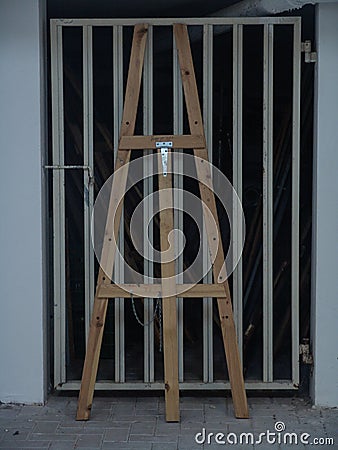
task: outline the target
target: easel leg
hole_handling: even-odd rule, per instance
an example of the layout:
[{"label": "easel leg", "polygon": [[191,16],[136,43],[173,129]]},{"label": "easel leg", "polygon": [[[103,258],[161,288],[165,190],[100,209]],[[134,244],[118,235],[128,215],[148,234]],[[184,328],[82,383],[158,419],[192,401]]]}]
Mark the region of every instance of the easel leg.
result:
[{"label": "easel leg", "polygon": [[[95,385],[108,303],[108,299],[98,299],[96,294],[95,298],[84,365],[78,404],[77,420],[89,420]],[[120,193],[124,193],[126,188],[128,169],[121,172],[116,172],[122,167],[126,167],[130,159],[130,151],[122,151],[119,148],[115,165],[115,173],[112,185],[103,245],[100,264],[108,273],[112,274],[115,259],[116,241],[111,237],[117,236],[121,220],[123,201],[119,203]],[[134,32],[131,53],[126,90],[120,136],[134,135],[141,80],[148,26],[144,24],[137,24],[134,28]],[[102,268],[100,267],[97,284],[97,290],[101,283],[110,283]],[[115,210],[115,218],[113,212]]]},{"label": "easel leg", "polygon": [[228,370],[231,388],[235,414],[236,418],[249,418],[247,401],[241,364],[238,348],[235,326],[233,317],[232,308],[228,309],[226,303],[227,299],[221,298],[217,300],[219,313],[221,324],[222,334]]},{"label": "easel leg", "polygon": [[164,367],[165,394],[166,416],[166,422],[178,422],[180,418],[179,405],[178,365],[178,353],[177,330],[177,326],[176,297],[163,298],[163,331]]},{"label": "easel leg", "polygon": [[[168,236],[169,232],[173,230],[174,226],[173,219],[172,191],[171,176],[170,172],[165,178],[161,173],[162,169],[161,156],[159,152],[158,160],[159,170],[159,195],[160,217],[160,232],[161,252],[167,252],[167,255],[171,261],[161,263],[162,289],[164,295],[163,302],[163,306],[164,370],[166,414],[166,421],[171,422],[178,422],[180,417],[179,408],[178,360],[177,316],[176,307],[176,296],[171,296],[165,297],[165,293],[169,293],[174,292],[176,287],[175,274],[174,249],[169,247]],[[168,158],[168,167],[170,167],[171,161],[171,155],[169,151]],[[168,250],[171,252],[168,256]]]},{"label": "easel leg", "polygon": [[[223,284],[226,296],[226,299],[218,299],[218,305],[225,351],[236,417],[241,418],[248,418],[248,408],[242,370],[240,361],[229,288],[228,282],[225,278]],[[192,134],[197,134],[204,135],[204,130],[195,75],[188,33],[186,25],[180,24],[174,24],[174,32],[177,46],[184,91],[188,115],[190,130]],[[200,193],[202,203],[208,206],[212,214],[217,225],[218,236],[221,236],[220,231],[214,194],[211,188],[211,174],[208,165],[204,162],[208,161],[208,156],[207,149],[194,150],[197,175],[199,182]],[[224,262],[224,251],[221,243],[215,252],[212,238],[213,230],[208,217],[204,208],[203,209],[205,222],[209,246],[214,262],[213,267],[214,283],[217,283],[218,277]]]},{"label": "easel leg", "polygon": [[84,365],[80,392],[76,420],[88,420],[90,416],[95,385],[97,374],[100,353],[105,322],[108,303],[108,299],[101,299],[95,298],[89,333],[88,343]]}]

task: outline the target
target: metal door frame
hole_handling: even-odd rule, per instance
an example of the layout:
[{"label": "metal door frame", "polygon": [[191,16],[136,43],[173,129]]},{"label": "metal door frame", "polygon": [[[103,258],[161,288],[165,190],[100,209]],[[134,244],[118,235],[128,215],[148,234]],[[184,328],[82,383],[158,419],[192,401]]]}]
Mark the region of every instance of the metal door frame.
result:
[{"label": "metal door frame", "polygon": [[[260,25],[264,26],[263,150],[263,380],[245,382],[248,389],[297,389],[299,384],[299,170],[300,148],[300,91],[301,19],[296,17],[269,17],[265,18],[234,18],[88,19],[51,19],[52,134],[53,156],[52,167],[61,170],[53,170],[54,326],[54,387],[60,389],[79,389],[80,381],[66,381],[66,298],[65,275],[65,194],[63,80],[63,52],[62,33],[63,27],[81,27],[83,51],[83,85],[84,153],[83,168],[84,185],[88,192],[84,200],[85,296],[85,321],[86,339],[88,334],[90,314],[94,295],[94,254],[91,246],[90,225],[94,194],[91,176],[93,169],[93,69],[92,27],[104,26],[113,28],[114,132],[114,148],[116,153],[123,102],[123,26],[132,26],[138,23],[149,23],[148,41],[145,59],[143,91],[144,99],[144,134],[152,134],[153,106],[153,27],[181,23],[203,26],[203,114],[208,148],[211,149],[212,135],[213,25],[230,25],[233,33],[233,147],[237,149],[233,162],[233,185],[242,200],[242,94],[243,26]],[[274,25],[293,25],[293,93],[292,116],[292,175],[291,262],[292,266],[291,287],[292,379],[279,381],[273,378],[273,277],[272,264],[273,244],[273,176],[272,169],[273,131],[273,37]],[[139,382],[125,382],[124,321],[119,320],[124,314],[124,299],[115,299],[115,380],[96,382],[96,389],[163,389],[163,384],[154,381],[154,330],[152,326],[144,328],[144,380]],[[178,298],[179,375],[180,389],[224,389],[230,387],[228,382],[213,381],[213,334],[212,299],[206,298],[203,302],[203,379],[199,382],[184,382],[183,361],[183,300]],[[233,306],[240,351],[242,356],[243,269],[241,260],[233,274]],[[173,43],[174,115],[174,134],[183,133],[183,100],[177,56]],[[153,314],[153,302],[147,299],[144,303],[144,315],[146,322]],[[233,234],[235,250],[241,247],[242,230],[237,228]],[[183,213],[175,212],[175,225],[182,229]],[[148,178],[144,182],[144,195],[152,191],[152,181]],[[117,264],[114,274],[123,282],[123,268]],[[183,180],[175,174],[174,186],[183,187]],[[148,262],[145,266],[145,274],[151,275],[153,268]],[[120,235],[120,244],[123,248],[123,232],[121,228]],[[177,261],[177,269],[183,266],[182,258]],[[182,196],[175,199],[178,205],[184,201]],[[147,202],[146,206],[150,214],[153,206]],[[203,281],[210,282],[211,273]],[[208,252],[204,251],[206,265]],[[233,210],[235,217],[240,212]],[[145,173],[149,173],[149,168],[145,167]]]}]

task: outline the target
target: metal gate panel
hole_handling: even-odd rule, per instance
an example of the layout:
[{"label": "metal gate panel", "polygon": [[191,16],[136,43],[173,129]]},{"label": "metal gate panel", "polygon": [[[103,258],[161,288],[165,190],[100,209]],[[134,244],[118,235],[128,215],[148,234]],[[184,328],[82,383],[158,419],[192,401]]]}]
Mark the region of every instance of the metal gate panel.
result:
[{"label": "metal gate panel", "polygon": [[[133,19],[51,19],[51,65],[53,162],[48,168],[53,169],[54,323],[54,386],[61,389],[78,389],[81,381],[68,381],[66,374],[66,297],[65,198],[65,170],[69,168],[83,169],[85,301],[85,329],[87,338],[95,285],[94,272],[94,255],[91,243],[90,229],[94,198],[93,178],[94,174],[93,47],[93,27],[111,27],[113,36],[113,115],[114,159],[116,153],[123,103],[123,27],[147,22],[149,27],[143,78],[143,134],[153,134],[153,27],[168,26],[175,22],[203,28],[203,116],[210,161],[212,160],[213,86],[213,51],[214,29],[216,25],[229,26],[233,37],[233,90],[232,94],[233,118],[233,185],[241,201],[243,190],[242,152],[243,144],[243,28],[260,24],[263,28],[263,228],[263,375],[261,380],[246,382],[247,387],[254,389],[293,389],[298,387],[299,381],[299,151],[300,129],[300,62],[301,50],[300,19],[292,17],[274,17],[270,18]],[[292,177],[291,258],[292,264],[291,287],[292,379],[279,381],[273,376],[273,268],[272,264],[273,242],[273,65],[274,25],[288,25],[293,27],[292,161]],[[65,166],[64,143],[63,27],[78,27],[82,28],[83,77],[83,166]],[[144,327],[144,344],[143,379],[136,382],[125,382],[125,348],[124,299],[115,299],[115,380],[97,382],[97,389],[163,389],[163,384],[155,381],[154,360],[154,324]],[[225,389],[230,383],[215,381],[213,363],[213,298],[203,298],[203,375],[200,382],[187,382],[184,373],[183,298],[177,298],[179,354],[179,381],[182,389]],[[241,259],[233,274],[233,305],[241,358],[243,357],[243,265]],[[176,48],[173,42],[173,134],[183,134],[183,97]],[[232,235],[235,259],[242,246],[244,230],[240,227],[235,227]],[[152,255],[145,238],[144,247],[146,258],[144,264],[145,276],[153,275]],[[153,299],[144,299],[144,319],[149,322],[153,314]],[[183,230],[183,212],[175,210],[174,217],[175,228]],[[151,178],[144,178],[143,187],[145,197],[154,190]],[[123,266],[115,265],[115,278],[123,282]],[[182,176],[174,175],[174,186],[183,188]],[[183,207],[183,195],[177,194],[173,202],[179,207]],[[124,227],[121,225],[119,243],[122,253],[124,244]],[[150,217],[154,208],[148,199],[145,203],[146,213]],[[178,272],[182,274],[183,260],[182,254],[176,262]],[[204,244],[204,266],[208,265],[208,251]],[[211,283],[211,271],[204,278],[204,282]],[[240,212],[233,207],[233,218],[239,217]],[[144,166],[144,177],[151,171],[151,167]],[[153,234],[152,225],[148,233]]]}]

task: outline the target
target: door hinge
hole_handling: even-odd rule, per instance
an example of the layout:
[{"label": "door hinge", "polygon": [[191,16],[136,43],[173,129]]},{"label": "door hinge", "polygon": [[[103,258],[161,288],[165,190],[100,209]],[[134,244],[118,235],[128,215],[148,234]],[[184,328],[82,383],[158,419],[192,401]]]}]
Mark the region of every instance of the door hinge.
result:
[{"label": "door hinge", "polygon": [[313,365],[313,357],[310,351],[309,339],[308,338],[304,338],[299,346],[299,353],[302,357],[302,360],[303,364],[309,365]]},{"label": "door hinge", "polygon": [[156,142],[156,148],[159,148],[161,152],[162,164],[163,176],[165,177],[167,176],[168,160],[168,149],[172,147],[173,146],[173,142],[171,141],[167,141],[169,142]]},{"label": "door hinge", "polygon": [[313,63],[317,62],[317,52],[310,51],[312,50],[312,45],[310,40],[306,40],[306,41],[301,43],[301,51],[304,52],[305,56],[305,60],[304,58],[305,63]]}]

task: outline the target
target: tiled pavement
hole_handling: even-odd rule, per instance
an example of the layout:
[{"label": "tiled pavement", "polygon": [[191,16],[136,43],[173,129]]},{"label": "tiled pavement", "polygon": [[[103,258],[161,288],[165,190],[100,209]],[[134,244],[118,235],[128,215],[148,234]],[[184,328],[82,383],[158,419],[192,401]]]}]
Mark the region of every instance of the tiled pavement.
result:
[{"label": "tiled pavement", "polygon": [[[164,401],[162,396],[112,397],[95,396],[91,418],[88,422],[76,422],[75,418],[77,398],[68,396],[52,396],[45,406],[0,405],[0,449],[44,449],[69,450],[73,449],[168,450],[220,449],[225,445],[215,443],[215,434],[224,433],[217,438],[228,446],[236,439],[240,440],[240,433],[251,433],[256,441],[259,434],[268,431],[275,432],[275,422],[283,422],[286,430],[279,435],[282,443],[286,432],[295,432],[299,438],[302,433],[309,433],[308,442],[313,442],[314,438],[335,438],[335,445],[317,445],[322,448],[338,448],[338,409],[313,409],[307,400],[283,398],[249,398],[250,420],[240,420],[233,418],[232,400],[219,397],[199,397],[183,396],[180,403],[181,415],[181,423],[166,423],[164,417]],[[305,444],[268,444],[263,436],[263,443],[254,445],[231,445],[235,449],[248,448],[273,449],[306,448]],[[206,438],[204,444],[196,444],[195,439],[196,433],[201,433],[204,427],[211,436],[209,445]],[[270,435],[270,441],[276,438]],[[198,437],[202,441],[203,435]]]}]

